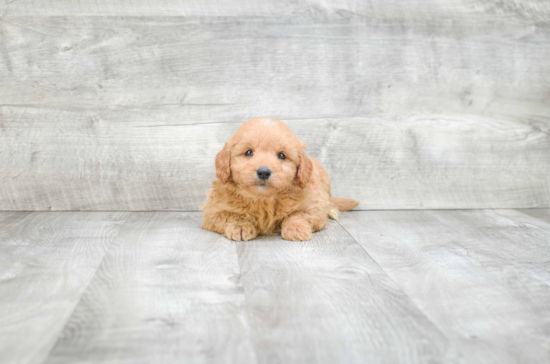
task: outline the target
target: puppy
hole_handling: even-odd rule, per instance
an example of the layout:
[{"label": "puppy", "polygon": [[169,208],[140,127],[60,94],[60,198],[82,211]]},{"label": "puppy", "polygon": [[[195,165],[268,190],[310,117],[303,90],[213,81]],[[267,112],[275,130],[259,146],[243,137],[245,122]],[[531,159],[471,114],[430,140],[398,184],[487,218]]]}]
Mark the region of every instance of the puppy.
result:
[{"label": "puppy", "polygon": [[360,203],[351,199],[330,197],[331,181],[327,172],[319,162],[305,153],[306,144],[300,141],[282,121],[265,118],[254,118],[242,124],[234,135],[217,155],[215,162],[217,180],[212,183],[212,189],[207,190],[207,200],[201,208],[203,212],[202,228],[219,233],[232,240],[239,241],[251,240],[258,235],[271,235],[280,232],[282,239],[296,241],[310,240],[313,232],[318,231],[328,224],[328,218],[338,219],[338,211],[349,211]]}]

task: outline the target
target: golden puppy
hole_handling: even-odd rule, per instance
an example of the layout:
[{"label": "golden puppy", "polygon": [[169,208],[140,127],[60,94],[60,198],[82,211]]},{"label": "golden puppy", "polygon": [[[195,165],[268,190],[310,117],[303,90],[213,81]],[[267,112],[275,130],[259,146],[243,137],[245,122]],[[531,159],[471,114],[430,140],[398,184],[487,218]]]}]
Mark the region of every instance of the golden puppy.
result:
[{"label": "golden puppy", "polygon": [[305,153],[306,144],[300,141],[282,121],[265,118],[254,118],[241,125],[235,134],[217,155],[215,160],[217,180],[213,182],[212,189],[207,190],[207,200],[201,208],[203,212],[202,228],[222,234],[231,240],[246,241],[254,238],[258,235],[271,235],[279,231],[283,239],[297,241],[309,240],[313,232],[318,231],[328,224],[328,218],[337,219],[339,211],[349,211],[360,203],[354,200],[330,197],[331,181],[327,172],[319,162]]}]

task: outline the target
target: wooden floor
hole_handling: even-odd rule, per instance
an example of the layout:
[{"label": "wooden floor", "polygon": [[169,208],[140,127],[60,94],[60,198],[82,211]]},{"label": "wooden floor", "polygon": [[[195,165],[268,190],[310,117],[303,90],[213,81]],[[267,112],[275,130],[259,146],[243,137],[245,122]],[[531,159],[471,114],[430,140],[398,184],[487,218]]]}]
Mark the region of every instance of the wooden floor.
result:
[{"label": "wooden floor", "polygon": [[532,210],[473,210],[361,211],[346,213],[307,243],[287,242],[277,236],[236,243],[199,228],[201,216],[196,212],[0,212],[0,363],[468,363],[549,363],[550,353],[550,209]]}]

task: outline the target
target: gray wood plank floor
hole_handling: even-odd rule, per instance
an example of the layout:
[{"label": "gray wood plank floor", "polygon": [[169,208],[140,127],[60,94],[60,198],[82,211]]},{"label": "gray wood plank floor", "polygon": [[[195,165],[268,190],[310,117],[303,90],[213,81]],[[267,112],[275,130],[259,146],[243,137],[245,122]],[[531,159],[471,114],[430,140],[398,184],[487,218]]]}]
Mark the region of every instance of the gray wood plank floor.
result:
[{"label": "gray wood plank floor", "polygon": [[178,363],[227,362],[242,363],[255,362],[255,354],[245,309],[245,299],[239,277],[239,267],[235,246],[219,235],[201,230],[195,213],[175,213],[133,213],[117,238],[52,351],[47,363],[93,362],[98,363]]},{"label": "gray wood plank floor", "polygon": [[435,210],[429,211],[364,211],[344,213],[309,242],[287,242],[274,235],[239,244],[199,228],[201,216],[193,212],[0,212],[0,363],[326,363],[546,363],[550,354],[550,219],[550,210]]},{"label": "gray wood plank floor", "polygon": [[78,214],[57,212],[39,213],[27,213],[1,212],[0,217],[0,363],[42,363],[56,341],[95,273],[111,243],[118,233],[128,214],[124,212],[83,212]]},{"label": "gray wood plank floor", "polygon": [[547,269],[541,268],[550,257],[550,225],[543,231],[532,225],[522,224],[501,216],[498,211],[478,210],[474,211],[421,211],[409,212],[399,211],[349,214],[349,218],[343,218],[342,225],[381,266],[385,271],[450,339],[469,362],[521,363],[547,363],[550,352],[550,339],[548,328],[550,321],[550,284],[536,276],[548,277]]}]

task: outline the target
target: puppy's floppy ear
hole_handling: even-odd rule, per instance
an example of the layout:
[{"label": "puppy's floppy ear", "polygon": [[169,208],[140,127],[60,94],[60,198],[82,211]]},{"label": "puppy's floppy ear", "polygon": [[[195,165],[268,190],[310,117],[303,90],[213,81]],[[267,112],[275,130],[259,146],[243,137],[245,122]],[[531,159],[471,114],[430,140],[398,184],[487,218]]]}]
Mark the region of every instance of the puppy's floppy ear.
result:
[{"label": "puppy's floppy ear", "polygon": [[309,181],[311,176],[313,166],[310,158],[306,154],[304,150],[301,150],[299,154],[300,162],[297,172],[297,178],[298,184],[300,188],[305,188]]},{"label": "puppy's floppy ear", "polygon": [[231,147],[228,141],[224,146],[224,147],[217,155],[215,161],[216,172],[216,176],[223,184],[227,183],[231,174],[230,164],[231,162]]}]

